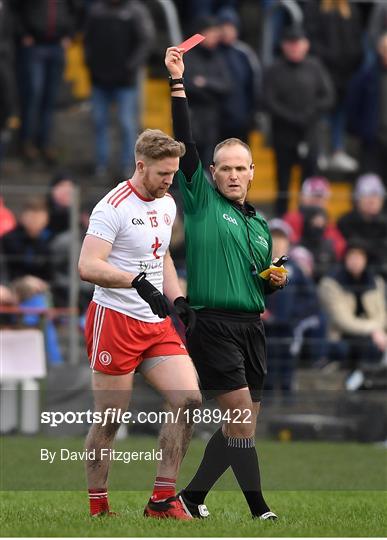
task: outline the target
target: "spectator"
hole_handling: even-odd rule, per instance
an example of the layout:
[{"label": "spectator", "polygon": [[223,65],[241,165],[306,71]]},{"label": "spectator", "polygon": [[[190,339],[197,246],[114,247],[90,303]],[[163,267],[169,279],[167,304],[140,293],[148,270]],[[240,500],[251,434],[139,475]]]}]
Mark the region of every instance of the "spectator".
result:
[{"label": "spectator", "polygon": [[[10,287],[0,284],[0,308],[5,308],[9,308],[9,307],[13,308],[17,306],[17,298],[15,294]],[[14,317],[11,313],[1,312],[1,309],[0,310],[0,328],[6,327],[14,325]]]},{"label": "spectator", "polygon": [[[293,233],[291,240],[295,244],[299,243],[304,231],[304,215],[306,210],[310,207],[320,207],[327,211],[328,203],[331,193],[329,181],[325,178],[321,177],[312,177],[306,179],[302,185],[300,199],[300,204],[297,210],[288,212],[284,215],[283,219],[292,227]],[[329,223],[324,230],[324,239],[332,241],[337,259],[341,259],[345,248],[345,241],[342,235],[338,229],[335,223]]]},{"label": "spectator", "polygon": [[344,237],[348,242],[354,239],[361,239],[367,245],[369,265],[372,271],[387,278],[387,216],[383,209],[384,202],[386,194],[386,190],[381,180],[377,175],[371,174],[366,174],[359,177],[355,186],[354,195],[355,206],[353,210],[342,216],[338,222],[338,227]]},{"label": "spectator", "polygon": [[380,39],[383,35],[387,33],[387,4],[384,2],[378,2],[374,4],[370,18],[368,28],[368,33],[371,39],[373,46],[377,49]]},{"label": "spectator", "polygon": [[305,10],[305,25],[311,44],[311,52],[317,56],[323,63],[328,71],[333,81],[336,93],[336,105],[330,117],[332,136],[332,155],[330,159],[326,156],[322,156],[319,165],[322,170],[329,167],[346,172],[355,172],[358,167],[358,162],[344,152],[344,135],[346,127],[346,101],[349,84],[354,74],[361,64],[363,55],[362,50],[363,32],[361,27],[360,16],[357,6],[347,0],[321,0],[317,2],[307,2]]},{"label": "spectator", "polygon": [[[49,288],[48,284],[44,281],[34,276],[29,275],[17,279],[11,283],[11,288],[18,300],[18,308],[46,310],[50,307]],[[50,318],[40,314],[27,313],[22,316],[21,323],[25,326],[41,326],[44,332],[46,353],[48,361],[50,365],[59,364],[63,363],[63,358],[61,353],[56,329],[53,322]]]},{"label": "spectator", "polygon": [[52,144],[52,121],[55,105],[59,90],[64,66],[64,51],[70,44],[76,23],[76,11],[75,0],[63,0],[56,2],[49,0],[36,0],[32,2],[24,0],[15,0],[15,14],[17,21],[17,27],[19,50],[19,88],[21,104],[21,131],[22,155],[27,162],[35,161],[38,157],[40,151],[43,158],[48,164],[53,164],[56,160],[57,156]]},{"label": "spectator", "polygon": [[0,168],[5,148],[4,149],[7,136],[6,131],[8,127],[15,108],[12,70],[13,60],[12,50],[13,36],[13,27],[8,5],[8,0],[3,0],[0,4]]},{"label": "spectator", "polygon": [[211,16],[215,15],[218,10],[224,7],[235,9],[237,8],[237,0],[174,0],[183,16],[182,22],[192,20],[196,17],[207,16]]},{"label": "spectator", "polygon": [[4,145],[6,137],[6,130],[11,109],[12,103],[11,94],[11,90],[9,84],[8,72],[6,60],[3,59],[0,54],[0,168],[2,162],[4,151]]},{"label": "spectator", "polygon": [[[53,277],[51,283],[54,302],[55,307],[65,307],[69,306],[70,280],[70,256],[71,244],[73,241],[73,235],[70,230],[66,229],[52,240],[50,247],[52,256],[53,272]],[[84,314],[91,299],[95,285],[85,281],[80,281],[79,302],[80,313]],[[85,236],[89,223],[89,219],[95,203],[87,202],[82,204],[80,216],[79,233],[80,239]]]},{"label": "spectator", "polygon": [[302,357],[302,361],[307,365],[312,365],[318,368],[324,368],[329,365],[329,369],[338,367],[338,362],[342,362],[343,356],[341,349],[328,341],[327,328],[327,319],[326,315],[323,311],[318,296],[318,290],[314,280],[314,259],[312,253],[301,245],[291,247],[289,254],[292,261],[299,267],[303,274],[306,281],[306,286],[300,292],[300,298],[308,297],[310,305],[315,305],[308,316],[304,318],[295,328],[294,337],[291,347],[292,354],[297,354]]},{"label": "spectator", "polygon": [[75,181],[69,172],[60,172],[53,177],[50,186],[50,191],[47,202],[49,213],[49,219],[48,228],[53,236],[66,231],[70,228],[70,217],[71,207],[73,203]]},{"label": "spectator", "polygon": [[236,137],[247,143],[249,132],[254,126],[254,116],[257,110],[261,89],[261,70],[258,58],[251,47],[238,39],[240,20],[236,12],[229,8],[223,8],[218,14],[218,20],[220,25],[221,41],[220,49],[230,73],[234,75],[239,84],[233,84],[228,95],[222,101],[222,107],[220,129],[220,139],[224,140],[232,137]]},{"label": "spectator", "polygon": [[360,138],[363,148],[362,169],[375,172],[380,175],[387,186],[387,30],[379,39],[377,45],[377,55],[373,57],[371,62],[366,63],[353,80],[348,103],[349,126],[352,132]]},{"label": "spectator", "polygon": [[191,50],[184,59],[186,68],[184,73],[186,90],[190,105],[191,112],[193,136],[202,162],[205,169],[211,164],[214,146],[219,142],[222,109],[221,104],[229,94],[232,84],[227,66],[219,49],[220,32],[217,20],[212,17],[204,16],[196,20],[193,30],[194,33],[199,32],[207,38],[198,46]]},{"label": "spectator", "polygon": [[[289,284],[282,292],[280,296],[274,295],[267,296],[266,309],[264,315],[265,331],[267,336],[268,354],[268,372],[265,386],[265,390],[274,391],[278,386],[285,399],[289,398],[293,389],[297,356],[301,348],[303,338],[307,330],[319,326],[319,320],[317,316],[319,303],[315,286],[312,279],[306,277],[298,265],[292,259],[285,265],[288,270]],[[273,259],[277,258],[289,252],[290,244],[290,238],[292,234],[291,227],[281,219],[274,219],[269,222],[269,226],[273,240]]]},{"label": "spectator", "polygon": [[122,132],[121,171],[127,178],[132,172],[133,165],[132,159],[138,128],[139,75],[146,61],[154,33],[153,24],[149,13],[143,2],[136,0],[97,0],[89,9],[86,25],[85,38],[85,47],[86,61],[90,70],[93,88],[92,93],[93,114],[96,132],[96,175],[102,178],[106,177],[109,157],[108,127],[109,123],[109,107],[115,102],[118,108],[118,118]]},{"label": "spectator", "polygon": [[5,206],[4,203],[3,197],[0,196],[0,237],[7,233],[11,231],[15,228],[17,224],[16,219],[12,211]]},{"label": "spectator", "polygon": [[295,163],[300,163],[302,168],[302,177],[312,176],[316,173],[317,163],[317,149],[316,132],[317,122],[322,111],[326,110],[332,106],[334,97],[330,80],[319,60],[307,56],[309,43],[302,28],[298,26],[293,26],[286,29],[281,42],[283,57],[276,60],[268,70],[264,78],[264,97],[267,108],[272,120],[273,142],[277,168],[278,194],[275,206],[276,215],[281,216],[287,211],[288,201],[288,193],[291,169]]},{"label": "spectator", "polygon": [[324,277],[321,281],[319,286],[320,300],[327,313],[330,327],[330,331],[332,339],[345,341],[348,349],[348,367],[352,370],[357,368],[361,363],[379,361],[387,348],[385,286],[384,279],[374,274],[367,264],[367,251],[364,243],[356,240],[348,244],[344,260],[340,267],[329,276]]},{"label": "spectator", "polygon": [[52,276],[49,246],[50,234],[47,228],[48,222],[48,211],[44,200],[37,198],[31,198],[25,202],[20,218],[18,226],[13,230],[2,237],[1,242],[6,276],[9,281],[28,275],[36,276],[45,281],[49,282]]},{"label": "spectator", "polygon": [[327,236],[328,218],[327,212],[324,208],[313,206],[304,207],[303,215],[304,223],[303,232],[299,243],[306,248],[312,253],[314,260],[314,278],[317,283],[324,275],[330,272],[337,262],[333,239]]}]

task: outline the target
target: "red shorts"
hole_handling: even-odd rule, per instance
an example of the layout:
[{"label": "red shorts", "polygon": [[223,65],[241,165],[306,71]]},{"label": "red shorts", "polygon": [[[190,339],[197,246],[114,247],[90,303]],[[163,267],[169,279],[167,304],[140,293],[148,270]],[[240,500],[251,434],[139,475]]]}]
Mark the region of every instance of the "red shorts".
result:
[{"label": "red shorts", "polygon": [[135,319],[116,311],[91,302],[87,311],[85,331],[86,346],[91,368],[99,372],[114,375],[120,375],[133,372],[141,362],[145,359],[161,356],[188,355],[186,348],[175,329],[170,316],[158,323],[150,323]]}]

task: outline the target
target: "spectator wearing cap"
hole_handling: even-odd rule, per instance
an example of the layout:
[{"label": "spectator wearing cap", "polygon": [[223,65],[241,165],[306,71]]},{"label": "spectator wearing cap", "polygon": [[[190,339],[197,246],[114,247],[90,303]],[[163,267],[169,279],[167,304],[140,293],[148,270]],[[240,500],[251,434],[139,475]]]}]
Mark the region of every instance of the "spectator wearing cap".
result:
[{"label": "spectator wearing cap", "polygon": [[[308,332],[319,327],[320,323],[319,314],[319,303],[316,288],[313,280],[305,275],[294,260],[290,259],[286,266],[288,271],[289,283],[280,299],[273,295],[267,296],[266,310],[263,316],[267,338],[268,352],[268,372],[265,387],[267,391],[280,390],[285,400],[291,396],[294,386],[294,378],[297,359]],[[283,220],[276,218],[268,222],[273,241],[273,255],[274,259],[288,253],[290,248],[290,239],[292,235],[291,227]],[[316,346],[314,353],[319,353]]]},{"label": "spectator wearing cap", "polygon": [[359,177],[355,186],[354,195],[354,206],[353,210],[342,216],[338,222],[338,227],[344,237],[348,242],[354,239],[360,239],[366,243],[368,252],[368,262],[373,271],[387,278],[387,216],[383,209],[386,194],[386,190],[379,176],[372,174],[366,174]]},{"label": "spectator wearing cap", "polygon": [[347,247],[343,262],[334,272],[322,279],[319,285],[319,293],[321,302],[328,316],[330,337],[337,341],[342,339],[348,346],[347,367],[353,370],[363,363],[380,361],[387,348],[387,336],[386,331],[387,325],[385,293],[385,283],[383,279],[375,274],[367,263],[368,258],[366,244],[360,240],[353,240]]},{"label": "spectator wearing cap", "polygon": [[[290,211],[285,214],[283,218],[292,228],[293,232],[291,241],[295,244],[299,243],[303,235],[304,229],[304,220],[305,212],[311,207],[317,207],[327,210],[328,202],[331,195],[331,190],[329,181],[323,177],[312,177],[306,179],[302,184],[299,208],[294,211]],[[344,252],[346,243],[336,224],[329,222],[325,228],[323,238],[332,242],[337,260],[340,260]]]},{"label": "spectator wearing cap", "polygon": [[184,57],[185,67],[184,77],[187,96],[189,100],[191,113],[193,138],[196,144],[203,165],[207,170],[212,161],[214,146],[220,141],[220,129],[222,109],[222,104],[229,94],[232,84],[228,68],[219,49],[220,39],[220,31],[217,19],[210,16],[202,16],[194,22],[192,33],[200,32],[206,39],[198,46],[193,49]]},{"label": "spectator wearing cap", "polygon": [[292,166],[298,162],[301,166],[303,178],[315,175],[317,168],[317,124],[323,112],[328,110],[333,105],[334,95],[330,78],[318,59],[308,56],[309,42],[306,38],[303,28],[298,25],[286,28],[281,40],[282,56],[275,61],[268,69],[264,76],[264,100],[272,121],[272,134],[277,170],[278,195],[275,205],[276,215],[281,216],[287,211],[288,203],[288,191]]},{"label": "spectator wearing cap", "polygon": [[330,116],[332,156],[323,156],[319,163],[321,168],[331,168],[345,172],[355,172],[358,167],[358,162],[344,151],[344,135],[346,128],[346,102],[350,81],[361,64],[363,56],[362,46],[363,36],[363,30],[361,26],[359,11],[355,3],[347,0],[319,0],[306,3],[305,12],[305,27],[311,43],[311,52],[321,60],[328,71],[333,82],[336,95],[336,104]]},{"label": "spectator wearing cap", "polygon": [[360,138],[362,150],[362,161],[361,165],[363,171],[372,171],[380,175],[387,186],[387,4],[383,7],[386,13],[386,30],[378,39],[376,46],[377,53],[370,62],[366,63],[356,75],[352,83],[352,87],[348,102],[348,109],[349,127],[352,133]]},{"label": "spectator wearing cap", "polygon": [[217,13],[220,30],[220,50],[230,73],[237,83],[232,85],[229,94],[222,100],[221,107],[220,139],[224,140],[232,137],[236,137],[247,143],[249,132],[254,126],[254,118],[256,113],[261,92],[261,67],[257,56],[251,47],[238,39],[240,20],[236,11],[230,8],[224,8]]}]

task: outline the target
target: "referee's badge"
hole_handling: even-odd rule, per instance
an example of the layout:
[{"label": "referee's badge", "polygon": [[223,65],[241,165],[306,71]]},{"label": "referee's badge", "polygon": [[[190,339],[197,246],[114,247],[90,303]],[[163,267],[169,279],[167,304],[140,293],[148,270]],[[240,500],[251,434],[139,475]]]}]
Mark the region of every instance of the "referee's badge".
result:
[{"label": "referee's badge", "polygon": [[268,249],[268,244],[267,240],[263,237],[259,235],[258,234],[258,239],[255,241],[258,243],[267,249]]}]

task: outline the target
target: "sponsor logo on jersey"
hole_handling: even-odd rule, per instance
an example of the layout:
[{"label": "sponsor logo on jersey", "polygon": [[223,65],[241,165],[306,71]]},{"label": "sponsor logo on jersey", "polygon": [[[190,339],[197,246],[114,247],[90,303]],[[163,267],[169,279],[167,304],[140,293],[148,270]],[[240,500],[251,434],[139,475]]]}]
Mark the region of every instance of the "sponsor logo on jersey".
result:
[{"label": "sponsor logo on jersey", "polygon": [[171,216],[170,218],[169,214],[165,213],[164,216],[164,220],[165,224],[169,226],[171,223]]},{"label": "sponsor logo on jersey", "polygon": [[144,261],[140,261],[139,266],[140,271],[145,271],[162,269],[163,267],[163,261],[161,260],[157,260],[153,261],[149,261],[151,262]]},{"label": "sponsor logo on jersey", "polygon": [[106,351],[102,351],[99,355],[99,360],[101,364],[105,366],[109,365],[112,361],[112,357],[110,353]]},{"label": "sponsor logo on jersey", "polygon": [[266,239],[259,235],[258,234],[258,239],[255,241],[260,244],[267,249],[268,249],[268,243]]},{"label": "sponsor logo on jersey", "polygon": [[224,212],[223,217],[224,219],[231,223],[235,225],[238,225],[238,223],[236,219],[232,217],[225,213]]},{"label": "sponsor logo on jersey", "polygon": [[147,215],[155,215],[157,214],[157,210],[151,210],[153,211],[149,211],[148,210]]},{"label": "sponsor logo on jersey", "polygon": [[144,221],[142,219],[138,218],[133,218],[132,220],[132,224],[135,225],[144,225]]}]

